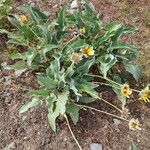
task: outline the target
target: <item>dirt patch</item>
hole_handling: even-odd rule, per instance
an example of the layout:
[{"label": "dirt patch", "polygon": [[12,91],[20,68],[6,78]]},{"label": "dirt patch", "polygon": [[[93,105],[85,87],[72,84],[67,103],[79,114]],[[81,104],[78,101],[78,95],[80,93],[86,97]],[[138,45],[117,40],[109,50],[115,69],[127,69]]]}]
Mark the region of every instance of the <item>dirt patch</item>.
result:
[{"label": "dirt patch", "polygon": [[[37,89],[38,85],[34,73],[30,71],[23,73],[20,77],[16,77],[13,71],[1,70],[0,77],[0,126],[0,149],[3,149],[13,142],[14,150],[76,150],[78,149],[67,127],[65,120],[59,118],[57,125],[57,133],[55,133],[49,128],[47,117],[47,112],[44,106],[38,108],[34,108],[22,115],[19,114],[19,107],[30,99],[24,95],[27,90],[31,88]],[[149,140],[150,134],[150,118],[149,116],[150,112],[148,108],[150,107],[140,102],[135,104],[136,99],[131,99],[128,103],[128,107],[132,113],[139,117],[141,122],[143,123],[143,127],[141,131],[129,131],[127,122],[120,122],[118,125],[114,124],[113,118],[93,111],[85,110],[80,110],[80,120],[75,127],[71,122],[71,125],[76,136],[84,150],[89,150],[91,142],[94,142],[102,144],[104,150],[127,150],[129,147],[129,142],[132,138],[140,150],[149,150],[150,148]],[[146,60],[149,60],[149,47],[150,33],[148,20],[144,17],[146,14],[149,7],[149,0],[141,0],[137,1],[125,0],[120,1],[116,0],[92,0],[91,2],[95,5],[97,10],[101,12],[103,21],[108,22],[114,20],[120,20],[127,24],[136,25],[140,30],[131,38],[131,42],[141,48],[142,53],[139,60],[145,70],[143,74],[142,84],[149,80],[148,75],[150,71],[148,67],[150,63]],[[50,13],[52,19],[56,17],[59,9],[66,1],[51,1],[45,0],[43,1],[31,1],[31,2],[39,5],[44,10]],[[111,92],[109,88],[104,87],[99,89],[99,92],[103,94],[104,97],[112,103],[119,105],[118,101],[113,92]],[[90,105],[97,108],[117,114],[114,110],[103,103],[98,101]],[[15,7],[21,4],[29,3],[25,0],[16,0],[14,3]],[[0,43],[4,43],[2,39],[0,37]],[[3,61],[7,61],[5,58]]]},{"label": "dirt patch", "polygon": [[[76,150],[78,149],[68,130],[65,120],[59,119],[57,126],[57,133],[55,134],[50,128],[48,124],[47,116],[47,112],[44,106],[38,108],[34,108],[22,115],[19,114],[19,109],[21,105],[30,99],[24,95],[27,89],[32,88],[37,88],[36,80],[34,74],[31,72],[25,72],[22,76],[18,78],[14,76],[14,72],[3,71],[3,74],[1,74],[1,83],[3,85],[1,89],[0,110],[1,113],[0,118],[0,145],[1,149],[13,142],[15,143],[15,149],[20,150],[57,150],[61,149],[66,150]],[[93,111],[85,110],[80,110],[80,120],[75,127],[71,122],[71,125],[76,136],[84,149],[85,150],[90,149],[89,145],[93,142],[101,143],[105,150],[121,150],[127,150],[129,146],[129,142],[132,138],[142,150],[147,150],[150,148],[147,137],[150,136],[150,125],[148,122],[150,118],[146,117],[146,122],[144,125],[144,130],[140,131],[129,131],[127,122],[122,122],[117,125],[113,123],[113,118]],[[100,88],[100,91],[110,102],[115,104],[117,101],[116,96],[111,92],[109,88]],[[102,110],[106,110],[118,114],[117,112],[113,111],[111,107],[109,107],[103,103],[98,101],[94,103],[93,102],[92,106]],[[139,111],[138,114],[142,114]]]}]

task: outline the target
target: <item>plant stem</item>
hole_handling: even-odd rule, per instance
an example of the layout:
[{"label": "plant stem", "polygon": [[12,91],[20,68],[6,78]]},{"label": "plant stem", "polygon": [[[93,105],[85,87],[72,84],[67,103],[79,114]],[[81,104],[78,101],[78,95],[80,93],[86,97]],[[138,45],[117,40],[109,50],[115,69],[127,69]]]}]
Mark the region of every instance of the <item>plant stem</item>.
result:
[{"label": "plant stem", "polygon": [[93,82],[91,83],[102,85],[113,87],[114,87],[118,89],[119,89],[121,88],[110,84],[99,82]]},{"label": "plant stem", "polygon": [[27,25],[29,29],[30,27],[30,29],[34,34],[37,38],[38,39],[42,42],[44,42],[42,40],[34,31],[29,25]]},{"label": "plant stem", "polygon": [[63,48],[62,49],[63,51],[64,49],[68,44],[74,40],[79,37],[79,34],[77,35],[67,42]]},{"label": "plant stem", "polygon": [[69,121],[66,114],[64,116],[66,120],[67,124],[68,127],[70,131],[73,138],[80,150],[83,150],[80,145],[73,132],[69,123]]},{"label": "plant stem", "polygon": [[139,93],[142,91],[131,88],[132,91]]},{"label": "plant stem", "polygon": [[101,100],[111,106],[117,110],[122,113],[122,110],[117,107],[111,103],[100,97],[96,98],[100,100]]},{"label": "plant stem", "polygon": [[106,77],[100,76],[98,75],[86,74],[88,76],[100,78],[106,80],[115,84],[119,86],[120,86],[122,85]]},{"label": "plant stem", "polygon": [[[110,82],[111,83],[113,83],[119,86],[122,86],[122,84],[120,84],[106,77],[101,76],[97,75],[87,74],[86,75],[93,77],[95,77],[103,79]],[[137,89],[129,88],[133,91],[138,93],[142,92],[139,90],[135,90]],[[112,87],[116,87],[114,86],[112,84]],[[111,85],[108,84],[108,86],[111,86]]]},{"label": "plant stem", "polygon": [[128,122],[129,120],[126,119],[116,115],[103,111],[89,106],[85,105],[81,105],[74,103],[76,105],[80,107],[87,108],[101,113],[114,117]]}]

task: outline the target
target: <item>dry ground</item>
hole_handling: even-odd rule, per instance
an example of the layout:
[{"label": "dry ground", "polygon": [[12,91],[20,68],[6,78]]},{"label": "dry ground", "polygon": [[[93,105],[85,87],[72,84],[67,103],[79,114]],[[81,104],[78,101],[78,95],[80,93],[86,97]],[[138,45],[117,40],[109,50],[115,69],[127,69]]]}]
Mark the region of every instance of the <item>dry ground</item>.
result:
[{"label": "dry ground", "polygon": [[[24,95],[26,89],[33,88],[37,88],[35,77],[33,72],[29,71],[25,73],[19,78],[15,76],[13,71],[9,71],[1,70],[0,77],[0,149],[3,149],[10,144],[14,150],[78,150],[78,149],[71,136],[64,120],[60,119],[59,118],[57,126],[58,128],[57,133],[53,133],[49,127],[47,117],[46,109],[43,107],[36,109],[32,109],[23,115],[19,115],[18,111],[22,103],[29,100]],[[130,140],[133,139],[138,146],[140,150],[150,150],[150,145],[149,141],[150,133],[150,113],[149,109],[150,107],[140,103],[135,104],[135,99],[130,101],[128,106],[133,114],[139,117],[143,125],[141,131],[129,131],[128,126],[125,122],[121,122],[118,126],[113,123],[113,118],[97,113],[85,110],[81,110],[80,119],[76,126],[72,125],[74,131],[76,136],[84,150],[90,150],[89,146],[92,142],[96,142],[102,144],[104,150],[128,150]],[[118,20],[122,21],[126,24],[130,24],[136,26],[139,30],[135,35],[130,37],[130,41],[141,48],[141,54],[138,63],[142,64],[143,70],[142,78],[140,83],[145,84],[150,81],[150,41],[150,1],[148,0],[90,0],[95,6],[97,11],[99,11],[102,15],[103,22],[108,22],[114,20]],[[40,6],[42,9],[51,13],[51,19],[55,18],[59,9],[67,0],[41,0],[43,1],[35,0],[36,4]],[[117,103],[117,98],[110,90],[110,89],[106,87],[99,91],[103,93],[103,95],[113,103]],[[92,105],[98,108],[107,110],[113,112],[113,111],[102,103],[97,102]],[[14,0],[14,7],[29,1],[23,0]],[[1,59],[5,59],[2,53],[1,54]],[[0,39],[1,43],[4,40]]]}]

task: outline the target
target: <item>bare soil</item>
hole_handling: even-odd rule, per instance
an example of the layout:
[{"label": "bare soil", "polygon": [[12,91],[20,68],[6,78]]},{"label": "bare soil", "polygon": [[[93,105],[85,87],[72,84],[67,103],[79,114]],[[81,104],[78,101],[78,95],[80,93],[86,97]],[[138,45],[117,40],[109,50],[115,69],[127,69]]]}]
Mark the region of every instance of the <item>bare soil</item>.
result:
[{"label": "bare soil", "polygon": [[[78,149],[68,129],[65,121],[61,118],[58,119],[57,129],[57,133],[55,133],[50,129],[47,118],[47,112],[44,106],[37,108],[30,109],[29,111],[22,115],[19,114],[19,107],[25,102],[29,101],[29,98],[25,96],[26,91],[33,88],[35,89],[38,87],[34,73],[30,70],[24,73],[18,78],[13,71],[1,70],[0,75],[0,150],[6,150],[6,148],[17,150],[78,150]],[[131,98],[128,102],[127,106],[130,110],[131,114],[139,118],[142,124],[142,131],[132,131],[128,129],[128,123],[121,121],[117,126],[113,121],[114,118],[89,110],[80,110],[80,119],[76,126],[72,124],[70,119],[71,125],[76,137],[84,150],[90,150],[90,144],[94,142],[102,144],[104,150],[129,150],[129,142],[132,138],[140,150],[150,150],[150,145],[149,141],[150,133],[150,106],[139,101],[137,103],[137,99]],[[91,0],[97,11],[101,12],[103,21],[106,22],[118,20],[122,21],[126,24],[135,25],[140,30],[133,36],[129,37],[130,42],[140,47],[142,52],[138,62],[142,65],[143,69],[142,79],[137,86],[142,84],[143,86],[147,84],[150,78],[150,70],[148,66],[150,65],[150,26],[150,21],[147,15],[150,7],[150,1],[148,0],[97,0]],[[41,7],[44,11],[48,11],[51,15],[52,19],[56,17],[59,9],[68,0],[45,0],[41,1],[37,0],[34,2]],[[119,106],[117,98],[111,90],[107,87],[100,87],[99,92],[110,102]],[[91,105],[102,110],[108,111],[112,113],[119,114],[102,102],[97,101],[92,104]],[[3,52],[5,45],[5,38],[0,36],[0,57],[1,61],[8,61]],[[29,2],[25,0],[14,0],[14,12],[18,5]],[[134,84],[132,84],[133,88]]]}]

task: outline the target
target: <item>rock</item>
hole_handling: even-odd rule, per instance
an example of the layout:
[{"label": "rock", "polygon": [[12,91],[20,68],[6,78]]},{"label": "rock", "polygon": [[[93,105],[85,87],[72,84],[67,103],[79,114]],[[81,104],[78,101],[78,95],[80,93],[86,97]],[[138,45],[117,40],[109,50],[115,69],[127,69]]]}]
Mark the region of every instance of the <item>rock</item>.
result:
[{"label": "rock", "polygon": [[22,121],[26,121],[25,120],[27,117],[28,116],[23,116],[22,119]]},{"label": "rock", "polygon": [[90,2],[89,5],[91,9],[95,12],[96,12],[95,6]]},{"label": "rock", "polygon": [[121,124],[121,120],[114,118],[113,121],[115,125],[117,125]]},{"label": "rock", "polygon": [[102,150],[102,145],[97,143],[94,143],[90,144],[90,150]]},{"label": "rock", "polygon": [[70,5],[71,9],[75,9],[78,8],[78,1],[77,0],[73,0]]},{"label": "rock", "polygon": [[18,78],[24,71],[25,73],[26,69],[21,69],[23,70],[15,70],[15,74]]},{"label": "rock", "polygon": [[70,7],[69,12],[72,14],[77,11],[79,6],[78,5],[78,0],[74,0],[70,3]]},{"label": "rock", "polygon": [[9,76],[5,76],[5,83],[6,85],[10,85],[11,83],[11,77]]},{"label": "rock", "polygon": [[16,149],[16,145],[15,142],[10,143],[7,147],[6,147],[2,150],[15,150]]}]

